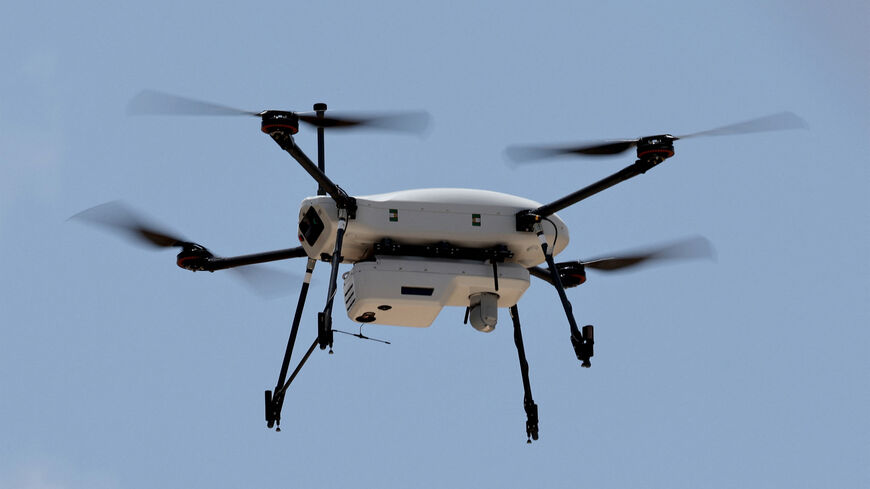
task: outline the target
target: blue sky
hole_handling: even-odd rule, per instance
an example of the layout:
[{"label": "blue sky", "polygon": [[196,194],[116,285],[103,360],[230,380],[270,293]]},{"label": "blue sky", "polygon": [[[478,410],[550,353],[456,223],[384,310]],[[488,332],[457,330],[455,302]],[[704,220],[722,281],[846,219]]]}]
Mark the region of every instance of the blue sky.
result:
[{"label": "blue sky", "polygon": [[[247,6],[231,2],[66,3],[37,1],[7,7],[0,23],[0,257],[0,486],[15,489],[317,487],[867,487],[870,483],[868,357],[870,280],[867,154],[870,150],[870,7],[864,2],[740,2],[691,2],[439,2],[421,6],[403,2],[262,2]],[[422,187],[467,187],[503,191],[546,203],[630,164],[631,158],[566,160],[511,169],[501,155],[507,145],[688,133],[783,110],[793,110],[809,122],[810,130],[682,141],[668,163],[561,213],[573,239],[563,258],[581,258],[697,234],[714,242],[718,260],[657,267],[615,276],[596,276],[569,294],[580,324],[596,324],[596,353],[591,370],[578,368],[555,291],[535,281],[520,304],[534,397],[540,407],[541,441],[525,445],[521,382],[507,311],[493,334],[482,334],[462,324],[462,309],[446,309],[428,330],[373,326],[366,333],[393,342],[390,346],[338,337],[335,356],[316,352],[287,397],[282,434],[265,430],[261,391],[274,385],[296,297],[263,300],[223,274],[191,274],[175,267],[173,252],[151,252],[66,218],[85,208],[120,198],[217,253],[229,255],[293,246],[297,205],[316,188],[301,168],[259,131],[257,120],[240,118],[129,118],[123,107],[143,87],[249,108],[307,109],[321,100],[334,109],[428,109],[434,120],[426,138],[368,133],[328,135],[327,172],[352,195]],[[314,313],[325,298],[326,267],[319,266],[299,344],[314,336]],[[286,262],[276,268],[301,274],[303,262]],[[297,138],[314,155],[313,133]],[[341,309],[335,327],[353,328]]]}]

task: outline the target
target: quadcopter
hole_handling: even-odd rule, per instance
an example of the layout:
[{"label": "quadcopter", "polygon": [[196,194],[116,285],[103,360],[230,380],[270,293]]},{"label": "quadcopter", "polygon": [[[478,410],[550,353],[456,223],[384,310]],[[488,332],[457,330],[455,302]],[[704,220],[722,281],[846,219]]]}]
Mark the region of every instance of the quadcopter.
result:
[{"label": "quadcopter", "polygon": [[[499,192],[458,188],[428,188],[365,196],[352,196],[325,174],[324,140],[325,130],[361,127],[419,132],[429,123],[426,112],[355,114],[327,113],[326,103],[314,104],[312,113],[275,110],[253,112],[154,91],[143,91],[131,100],[127,113],[142,115],[242,115],[260,118],[261,130],[293,158],[318,184],[317,195],[302,200],[298,220],[299,247],[231,257],[216,256],[203,246],[161,230],[119,203],[102,204],[73,216],[124,231],[152,246],[178,248],[177,265],[185,270],[210,272],[294,258],[308,260],[276,386],[264,392],[266,425],[279,431],[283,404],[291,384],[316,348],[332,352],[335,331],[374,341],[362,333],[362,325],[369,323],[411,327],[429,327],[445,306],[465,307],[465,322],[480,332],[492,332],[498,321],[498,309],[509,309],[523,384],[527,442],[539,439],[538,405],[533,401],[517,303],[535,277],[555,288],[567,320],[572,348],[582,367],[590,367],[594,351],[594,326],[578,326],[566,290],[586,282],[586,270],[618,271],[656,260],[709,257],[713,251],[705,238],[688,239],[647,249],[590,259],[555,262],[555,257],[566,249],[570,240],[569,228],[556,213],[628,179],[643,174],[675,155],[674,141],[691,137],[727,135],[807,127],[797,115],[784,112],[704,131],[678,136],[666,134],[630,139],[561,146],[516,146],[506,149],[507,158],[519,163],[567,155],[590,156],[615,155],[636,149],[636,160],[620,171],[547,204]],[[329,269],[326,299],[316,317],[317,334],[293,371],[289,371],[312,276],[317,262],[324,262]],[[301,122],[317,128],[318,163],[314,163],[295,141]],[[332,328],[335,299],[343,301],[349,319],[361,326],[356,335]],[[343,276],[343,289],[338,289],[339,265],[352,265]]]}]

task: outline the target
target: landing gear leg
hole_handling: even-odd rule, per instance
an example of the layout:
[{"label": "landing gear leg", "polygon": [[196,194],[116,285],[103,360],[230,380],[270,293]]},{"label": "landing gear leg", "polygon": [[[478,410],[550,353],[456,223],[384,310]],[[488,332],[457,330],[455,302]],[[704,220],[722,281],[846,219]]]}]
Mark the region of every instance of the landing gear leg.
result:
[{"label": "landing gear leg", "polygon": [[348,217],[348,213],[346,209],[340,208],[338,212],[338,227],[333,255],[331,261],[331,271],[326,305],[323,311],[318,314],[318,343],[321,350],[329,348],[332,354],[333,335],[332,324],[332,311],[337,285],[338,269],[342,259],[341,254],[343,238],[347,225]]},{"label": "landing gear leg", "polygon": [[276,431],[280,431],[280,417],[284,399],[283,390],[292,354],[296,340],[303,310],[313,271],[316,264],[315,260],[309,258],[307,264],[305,277],[301,288],[296,310],[292,324],[291,330],[279,375],[274,391],[266,391],[265,398],[267,424],[269,428],[276,427]]},{"label": "landing gear leg", "polygon": [[530,443],[534,440],[538,440],[538,408],[532,397],[528,372],[528,365],[525,354],[518,310],[517,306],[515,305],[509,309],[514,328],[514,339],[518,354],[523,383],[524,389],[524,407],[527,417],[526,425],[527,439],[527,443]]},{"label": "landing gear leg", "polygon": [[[582,362],[581,366],[586,368],[591,367],[590,357],[592,356],[592,349],[593,339],[592,326],[584,326],[582,333],[576,323],[573,313],[572,307],[566,295],[560,276],[558,269],[554,261],[551,251],[543,233],[540,223],[536,223],[534,229],[539,238],[541,245],[551,276],[551,281],[557,290],[570,326],[571,342],[578,360]],[[583,335],[588,331],[588,341]]]},{"label": "landing gear leg", "polygon": [[265,391],[266,419],[269,429],[276,425],[276,431],[280,431],[280,412],[286,392],[289,387],[318,344],[318,340],[316,337],[287,381],[273,392],[269,390]]}]

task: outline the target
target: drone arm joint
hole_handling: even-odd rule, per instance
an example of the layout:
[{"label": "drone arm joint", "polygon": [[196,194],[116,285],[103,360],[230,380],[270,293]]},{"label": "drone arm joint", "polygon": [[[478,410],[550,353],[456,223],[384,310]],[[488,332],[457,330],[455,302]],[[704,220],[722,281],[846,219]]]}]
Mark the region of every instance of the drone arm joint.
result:
[{"label": "drone arm joint", "polygon": [[528,268],[530,275],[534,276],[552,285],[555,285],[549,272],[549,271],[544,269],[540,267],[535,266]]}]

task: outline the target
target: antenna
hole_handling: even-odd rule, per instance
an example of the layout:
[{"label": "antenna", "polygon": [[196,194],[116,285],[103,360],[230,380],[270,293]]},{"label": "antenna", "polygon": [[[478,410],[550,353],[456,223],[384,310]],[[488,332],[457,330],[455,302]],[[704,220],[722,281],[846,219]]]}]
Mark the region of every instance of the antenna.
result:
[{"label": "antenna", "polygon": [[378,342],[386,344],[391,344],[389,341],[368,337],[362,334],[361,330],[363,325],[361,323],[359,333],[356,334],[340,330],[334,329],[331,331],[342,333],[347,335],[352,336],[365,340],[369,340]]},{"label": "antenna", "polygon": [[[324,125],[317,125],[317,132],[318,154],[318,167],[321,172],[325,174],[325,146],[324,142],[325,136]],[[327,110],[327,105],[324,103],[316,103],[312,106],[318,119],[323,119],[325,111]],[[318,186],[317,196],[324,195],[327,194],[322,187]]]}]

